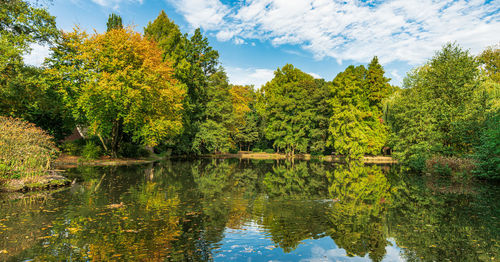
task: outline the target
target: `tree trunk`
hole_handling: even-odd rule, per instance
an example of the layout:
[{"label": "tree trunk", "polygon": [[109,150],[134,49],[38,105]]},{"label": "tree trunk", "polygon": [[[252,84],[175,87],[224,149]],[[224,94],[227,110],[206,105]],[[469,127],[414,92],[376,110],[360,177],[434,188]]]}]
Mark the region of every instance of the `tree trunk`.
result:
[{"label": "tree trunk", "polygon": [[107,153],[108,149],[101,135],[99,134],[101,133],[97,133],[97,135],[101,142],[105,151],[106,151]]},{"label": "tree trunk", "polygon": [[111,144],[111,151],[112,157],[116,158],[118,155],[119,146],[121,142],[123,129],[123,121],[121,118],[113,123],[112,131]]}]

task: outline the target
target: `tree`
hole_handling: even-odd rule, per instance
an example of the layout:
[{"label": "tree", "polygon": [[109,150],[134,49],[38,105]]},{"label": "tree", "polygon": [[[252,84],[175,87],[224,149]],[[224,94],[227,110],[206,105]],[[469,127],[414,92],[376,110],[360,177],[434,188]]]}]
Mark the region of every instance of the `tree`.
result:
[{"label": "tree", "polygon": [[187,86],[187,95],[184,101],[183,120],[183,124],[184,128],[182,134],[176,137],[169,146],[173,146],[176,153],[193,153],[193,143],[202,123],[207,100],[207,90],[209,81],[209,77],[217,71],[219,54],[209,46],[207,38],[203,37],[199,28],[195,30],[194,34],[190,37],[186,34],[182,35],[177,25],[162,11],[157,18],[144,29],[145,36],[158,42],[163,52],[164,59],[172,62],[173,64],[175,78]]},{"label": "tree", "polygon": [[60,91],[78,119],[87,123],[92,133],[103,136],[109,142],[112,155],[116,156],[124,134],[130,135],[134,141],[150,146],[155,146],[161,141],[172,137],[182,131],[181,109],[185,90],[172,76],[173,70],[168,62],[162,61],[162,53],[155,42],[146,39],[129,29],[116,29],[102,34],[95,34],[89,37],[77,30],[64,36],[65,41],[60,47],[60,52],[54,52],[52,67],[52,73],[60,82]]},{"label": "tree", "polygon": [[345,71],[338,74],[332,82],[331,88],[333,96],[330,100],[330,105],[333,111],[329,126],[330,136],[329,144],[334,145],[334,150],[350,159],[359,159],[365,154],[378,154],[385,143],[388,135],[388,131],[382,119],[382,100],[386,98],[390,91],[389,79],[384,77],[384,72],[375,56],[367,69],[363,66],[349,66]]},{"label": "tree", "polygon": [[181,55],[182,55],[184,48],[185,39],[178,27],[173,21],[169,19],[164,10],[162,10],[158,16],[153,22],[149,22],[147,26],[144,29],[144,36],[151,39],[156,41],[163,52],[164,58],[166,60],[170,60],[175,68],[180,59],[182,59]]},{"label": "tree", "polygon": [[59,36],[55,23],[55,18],[48,13],[46,9],[38,8],[33,4],[23,1],[16,0],[0,2],[0,54],[0,110],[0,115],[22,118],[40,127],[59,140],[68,135],[73,127],[72,119],[55,89],[48,85],[41,69],[25,65],[23,61],[23,56],[30,53],[32,44],[51,45]]},{"label": "tree", "polygon": [[479,86],[477,65],[473,56],[454,44],[447,44],[425,65],[409,73],[404,82],[405,90],[397,94],[391,112],[390,123],[393,134],[391,143],[399,156],[404,162],[411,163],[413,168],[421,170],[426,159],[434,154],[449,155],[456,155],[470,153],[479,131],[473,120],[482,118],[476,114],[481,103],[472,102],[477,98],[477,90]]},{"label": "tree", "polygon": [[230,91],[232,99],[233,108],[235,121],[235,125],[232,131],[233,140],[238,144],[240,149],[246,145],[248,150],[253,143],[257,141],[258,137],[258,132],[257,128],[258,122],[258,117],[255,111],[254,105],[255,103],[255,93],[252,86],[232,85]]},{"label": "tree", "polygon": [[112,13],[111,15],[110,13],[107,23],[107,30],[108,32],[115,29],[123,29],[122,19],[119,15]]},{"label": "tree", "polygon": [[381,111],[383,104],[383,100],[389,96],[392,89],[391,85],[389,84],[390,78],[387,78],[384,76],[385,72],[382,66],[379,63],[376,55],[372,60],[368,66],[368,69],[366,73],[365,84],[365,90],[367,91],[367,95],[372,111]]},{"label": "tree", "polygon": [[193,142],[193,151],[199,153],[204,151],[215,152],[226,152],[233,147],[233,141],[231,138],[231,132],[234,126],[234,117],[232,99],[228,82],[227,76],[221,68],[217,73],[213,74],[209,79],[209,84],[207,90],[207,100],[204,118],[200,125],[199,131],[197,132]]},{"label": "tree", "polygon": [[283,68],[275,70],[275,75],[272,80],[262,87],[262,93],[258,108],[258,112],[264,119],[264,131],[266,138],[273,141],[273,145],[278,151],[282,150],[292,155],[297,151],[302,152],[306,152],[311,145],[311,131],[314,126],[314,119],[318,111],[318,101],[314,101],[315,94],[318,90],[318,86],[313,77],[295,68],[293,65],[287,64]]},{"label": "tree", "polygon": [[0,52],[2,55],[0,58],[0,73],[2,76],[1,85],[5,85],[5,83],[10,77],[16,73],[16,69],[19,69],[23,64],[22,56],[29,53],[31,50],[30,45],[35,43],[40,44],[49,44],[57,37],[58,33],[55,22],[55,17],[51,16],[45,9],[34,7],[26,1],[18,0],[4,1],[0,2]]},{"label": "tree", "polygon": [[486,49],[476,58],[478,63],[481,65],[483,71],[486,75],[488,77],[492,80],[498,83],[500,83],[500,48],[496,47],[489,47]]}]

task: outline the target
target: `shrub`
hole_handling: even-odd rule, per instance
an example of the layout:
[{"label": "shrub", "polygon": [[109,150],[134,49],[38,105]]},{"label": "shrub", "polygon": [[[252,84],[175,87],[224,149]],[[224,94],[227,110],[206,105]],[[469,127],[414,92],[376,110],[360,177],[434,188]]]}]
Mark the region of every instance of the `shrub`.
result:
[{"label": "shrub", "polygon": [[449,177],[453,180],[459,181],[464,180],[469,180],[472,176],[472,172],[475,168],[475,161],[471,159],[466,158],[452,157],[438,156],[434,156],[427,160],[425,164],[425,171],[432,175],[436,175],[440,176]]},{"label": "shrub", "polygon": [[102,150],[100,146],[96,145],[95,143],[91,141],[87,141],[85,145],[82,150],[81,156],[85,159],[89,160],[90,159],[95,159],[99,158],[102,154]]},{"label": "shrub", "polygon": [[120,145],[119,154],[120,156],[130,158],[147,157],[151,154],[150,153],[147,149],[142,146],[130,143],[122,143],[124,144]]},{"label": "shrub", "polygon": [[7,117],[0,116],[0,177],[5,178],[18,178],[28,176],[32,176],[43,175],[50,169],[52,161],[56,158],[59,152],[53,140],[53,138],[40,128],[23,120]]},{"label": "shrub", "polygon": [[79,156],[82,154],[82,150],[85,145],[85,140],[83,139],[79,139],[77,140],[64,142],[61,146],[61,148],[62,152],[68,154],[68,155]]},{"label": "shrub", "polygon": [[253,148],[252,151],[253,152],[257,153],[262,152],[262,149],[258,148]]},{"label": "shrub", "polygon": [[274,149],[266,149],[262,152],[268,153],[272,153],[270,154],[275,153]]}]

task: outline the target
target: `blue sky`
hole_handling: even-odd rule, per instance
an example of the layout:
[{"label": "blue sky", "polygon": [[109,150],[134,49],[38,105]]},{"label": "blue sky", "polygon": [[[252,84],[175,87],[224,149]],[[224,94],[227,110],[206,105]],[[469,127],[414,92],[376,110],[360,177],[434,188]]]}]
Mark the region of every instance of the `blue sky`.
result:
[{"label": "blue sky", "polygon": [[[68,31],[78,24],[84,30],[103,32],[109,14],[114,12],[121,15],[125,24],[135,26],[135,30],[141,32],[148,22],[154,20],[162,9],[178,24],[183,33],[192,33],[196,27],[200,27],[212,46],[219,51],[221,63],[233,84],[253,84],[257,87],[272,79],[274,69],[289,63],[316,77],[331,80],[349,65],[367,64],[374,55],[378,56],[393,84],[400,84],[407,71],[424,63],[445,43],[455,41],[476,55],[486,47],[500,44],[500,1],[403,0],[397,1],[364,0],[352,1],[317,0],[111,0],[53,0],[48,9],[57,19],[58,28]],[[26,63],[38,65],[48,53],[47,47],[34,46],[32,54],[26,57]]]}]

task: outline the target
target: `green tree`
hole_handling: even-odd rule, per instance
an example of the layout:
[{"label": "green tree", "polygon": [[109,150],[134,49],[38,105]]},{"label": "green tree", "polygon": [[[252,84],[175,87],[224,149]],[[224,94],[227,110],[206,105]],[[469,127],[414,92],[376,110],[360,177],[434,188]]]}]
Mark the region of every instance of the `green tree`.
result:
[{"label": "green tree", "polygon": [[11,1],[0,1],[0,52],[3,56],[0,56],[0,74],[1,76],[0,85],[4,86],[9,79],[16,74],[16,70],[23,66],[23,61],[22,56],[28,54],[31,50],[30,45],[35,44],[50,44],[57,37],[58,33],[55,22],[55,17],[51,16],[46,9],[35,7],[26,1],[18,0]]},{"label": "green tree", "polygon": [[370,63],[368,70],[362,65],[357,67],[349,66],[345,71],[338,74],[333,81],[331,87],[333,96],[330,100],[330,105],[333,111],[329,126],[330,136],[329,144],[333,144],[335,151],[351,159],[359,159],[365,154],[378,154],[385,143],[387,138],[388,130],[382,119],[382,100],[386,98],[390,90],[389,79],[384,77],[384,72],[376,57]]},{"label": "green tree", "polygon": [[107,30],[108,32],[115,29],[123,29],[122,19],[119,15],[112,13],[111,15],[110,13],[106,26],[107,24]]},{"label": "green tree", "polygon": [[426,64],[408,74],[404,81],[405,89],[395,95],[389,119],[393,135],[390,142],[403,162],[410,163],[414,169],[421,170],[427,158],[434,154],[452,155],[470,153],[472,149],[474,139],[478,134],[477,124],[471,125],[473,118],[478,118],[474,112],[480,112],[473,102],[477,98],[476,93],[479,86],[477,65],[474,57],[455,44],[447,44]]},{"label": "green tree", "polygon": [[181,56],[184,51],[185,38],[182,34],[178,27],[173,21],[169,19],[164,10],[162,10],[158,16],[153,22],[149,22],[147,26],[144,29],[144,36],[151,39],[155,40],[163,51],[164,59],[169,60],[173,63],[174,69],[182,58]]},{"label": "green tree", "polygon": [[164,59],[172,62],[173,64],[175,78],[183,83],[187,85],[187,95],[183,107],[183,132],[176,139],[171,141],[170,146],[174,147],[176,153],[193,153],[193,143],[203,121],[204,113],[207,101],[207,90],[209,82],[209,77],[217,71],[219,53],[211,47],[210,48],[207,38],[202,36],[200,28],[195,30],[194,34],[190,37],[186,34],[182,35],[177,25],[162,11],[157,18],[144,29],[146,37],[156,40],[163,52]]},{"label": "green tree", "polygon": [[478,161],[478,166],[476,172],[477,176],[483,178],[500,180],[500,110],[496,111],[498,112],[490,113],[486,119],[485,123],[486,123],[480,135],[480,143],[476,147],[476,158]]},{"label": "green tree", "polygon": [[482,69],[486,75],[494,81],[498,83],[500,83],[500,48],[496,47],[489,47],[483,51],[476,59],[479,64],[482,65]]},{"label": "green tree", "polygon": [[26,66],[23,61],[23,56],[30,53],[32,44],[51,45],[59,36],[55,23],[55,18],[48,13],[46,9],[36,7],[28,2],[16,0],[17,1],[0,1],[0,54],[0,110],[0,115],[4,115],[22,118],[44,129],[58,140],[62,139],[72,130],[72,120],[55,89],[48,85],[41,69],[31,66]]},{"label": "green tree", "polygon": [[234,146],[231,137],[231,132],[234,127],[235,121],[231,94],[226,73],[220,68],[218,72],[210,76],[207,91],[207,100],[204,118],[194,139],[193,144],[193,151],[200,153],[204,151],[214,152],[227,152],[230,148]]},{"label": "green tree", "polygon": [[317,137],[317,134],[310,132],[315,128],[319,128],[318,120],[315,119],[320,110],[318,106],[322,100],[316,94],[321,88],[312,76],[303,72],[288,63],[283,68],[275,70],[275,75],[272,80],[262,87],[261,94],[259,99],[258,112],[263,117],[265,137],[273,142],[273,146],[279,151],[284,151],[292,155],[296,152],[307,152],[313,142],[312,137]]}]

